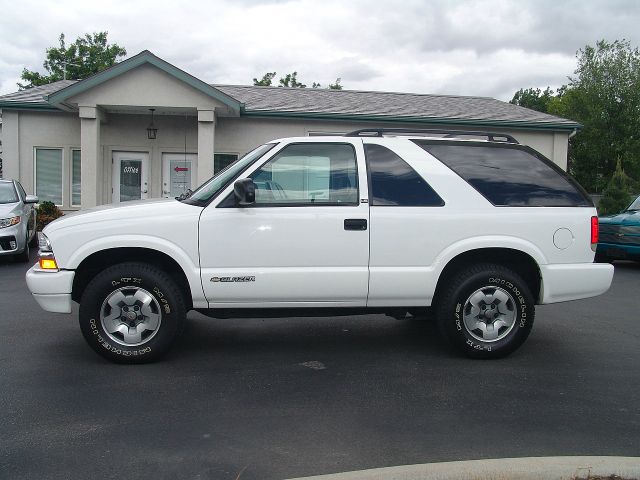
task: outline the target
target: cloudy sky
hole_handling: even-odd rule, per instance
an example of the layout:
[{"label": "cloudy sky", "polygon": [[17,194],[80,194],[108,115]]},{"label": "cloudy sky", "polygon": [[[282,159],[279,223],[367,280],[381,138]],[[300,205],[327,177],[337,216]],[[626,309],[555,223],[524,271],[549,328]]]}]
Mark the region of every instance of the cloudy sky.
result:
[{"label": "cloudy sky", "polygon": [[125,47],[130,56],[146,49],[203,80],[213,83],[247,84],[267,71],[277,71],[280,75],[297,69],[299,79],[309,85],[315,80],[325,85],[340,76],[345,88],[352,89],[491,96],[508,101],[519,87],[560,87],[575,70],[575,51],[602,38],[610,40],[625,38],[640,46],[640,1],[540,0],[471,0],[391,1],[305,0],[165,1],[161,0],[89,1],[58,0],[54,1],[0,0],[0,94],[14,92],[23,67],[42,70],[45,48],[56,44],[61,31],[71,40],[86,32],[108,30],[110,41]]}]

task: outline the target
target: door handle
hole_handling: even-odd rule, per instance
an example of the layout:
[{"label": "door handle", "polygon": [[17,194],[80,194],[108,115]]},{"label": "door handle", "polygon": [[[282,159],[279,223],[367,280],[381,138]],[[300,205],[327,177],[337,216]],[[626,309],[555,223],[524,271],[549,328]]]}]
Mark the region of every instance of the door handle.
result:
[{"label": "door handle", "polygon": [[344,229],[347,230],[353,230],[360,231],[367,230],[367,220],[365,219],[345,219],[344,222]]}]

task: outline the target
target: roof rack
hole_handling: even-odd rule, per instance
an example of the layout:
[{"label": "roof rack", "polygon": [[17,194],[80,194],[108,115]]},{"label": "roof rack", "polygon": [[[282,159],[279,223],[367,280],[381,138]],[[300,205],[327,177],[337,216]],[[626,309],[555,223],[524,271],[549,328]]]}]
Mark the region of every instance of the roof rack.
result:
[{"label": "roof rack", "polygon": [[488,141],[497,142],[519,144],[519,142],[512,136],[508,134],[490,132],[458,130],[434,129],[417,129],[395,128],[370,128],[366,129],[362,129],[347,133],[344,137],[382,137],[386,134],[421,135],[427,135],[432,134],[443,135],[443,138],[453,138],[467,136],[479,136],[486,137]]}]

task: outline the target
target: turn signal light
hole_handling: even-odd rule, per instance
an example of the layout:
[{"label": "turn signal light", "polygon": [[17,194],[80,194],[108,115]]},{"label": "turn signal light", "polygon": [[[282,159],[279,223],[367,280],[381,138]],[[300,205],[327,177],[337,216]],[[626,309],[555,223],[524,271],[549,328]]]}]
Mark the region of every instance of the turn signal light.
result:
[{"label": "turn signal light", "polygon": [[598,217],[596,216],[592,216],[591,219],[591,247],[593,251],[595,251],[599,240],[599,228]]},{"label": "turn signal light", "polygon": [[40,268],[44,270],[57,270],[58,268],[56,261],[54,258],[40,258],[39,261]]}]

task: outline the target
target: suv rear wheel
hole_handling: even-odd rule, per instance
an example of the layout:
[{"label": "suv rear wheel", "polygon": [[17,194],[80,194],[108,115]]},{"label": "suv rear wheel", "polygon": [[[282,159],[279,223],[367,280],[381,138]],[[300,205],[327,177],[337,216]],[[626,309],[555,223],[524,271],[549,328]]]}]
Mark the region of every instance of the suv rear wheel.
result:
[{"label": "suv rear wheel", "polygon": [[518,274],[505,267],[495,264],[478,264],[455,275],[448,283],[437,304],[437,314],[439,327],[443,335],[461,352],[473,358],[497,358],[505,356],[516,350],[527,338],[532,328],[535,312],[533,297],[527,285]]},{"label": "suv rear wheel", "polygon": [[164,271],[143,263],[122,263],[109,268],[94,277],[84,291],[80,304],[79,317],[80,326],[84,337],[90,346],[99,354],[109,360],[119,363],[144,363],[154,361],[166,352],[183,329],[186,312],[183,296],[175,283]]}]

